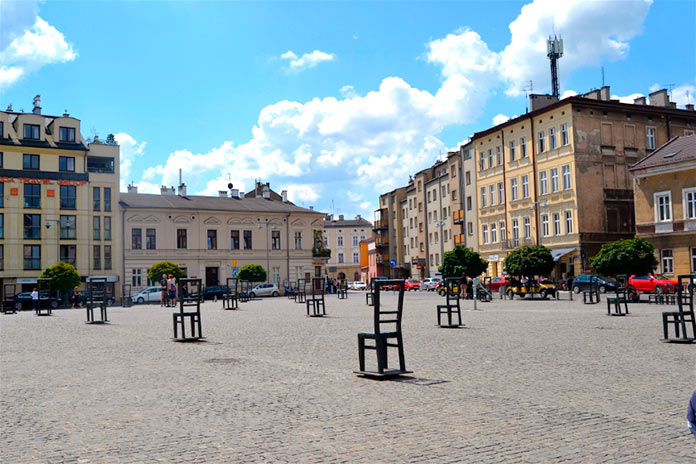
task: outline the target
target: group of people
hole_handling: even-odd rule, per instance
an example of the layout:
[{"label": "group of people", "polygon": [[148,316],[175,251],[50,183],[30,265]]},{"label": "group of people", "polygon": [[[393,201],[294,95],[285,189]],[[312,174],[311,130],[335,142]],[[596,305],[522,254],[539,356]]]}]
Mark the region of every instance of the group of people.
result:
[{"label": "group of people", "polygon": [[176,307],[177,289],[177,283],[172,273],[168,275],[163,273],[162,278],[160,282],[161,294],[161,307]]}]

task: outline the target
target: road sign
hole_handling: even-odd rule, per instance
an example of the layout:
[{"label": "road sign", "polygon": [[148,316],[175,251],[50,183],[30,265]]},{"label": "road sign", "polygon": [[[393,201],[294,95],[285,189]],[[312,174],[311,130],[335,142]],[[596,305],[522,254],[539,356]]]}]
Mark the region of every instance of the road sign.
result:
[{"label": "road sign", "polygon": [[234,277],[236,277],[238,272],[238,268],[234,267],[236,268],[233,268],[233,272],[232,273]]},{"label": "road sign", "polygon": [[397,261],[395,259],[391,259],[390,261],[390,265],[391,267],[395,267],[397,265]]},{"label": "road sign", "polygon": [[237,266],[237,261],[238,260],[234,259],[233,258],[232,263],[233,268],[236,268]]}]

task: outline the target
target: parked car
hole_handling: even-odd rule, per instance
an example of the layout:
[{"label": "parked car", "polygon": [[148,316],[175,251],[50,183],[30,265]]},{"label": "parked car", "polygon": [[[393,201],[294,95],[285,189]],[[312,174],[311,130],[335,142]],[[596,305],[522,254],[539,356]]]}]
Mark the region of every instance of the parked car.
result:
[{"label": "parked car", "polygon": [[412,290],[416,291],[420,290],[421,284],[422,283],[418,280],[412,279],[407,279],[405,282],[404,289],[410,291]]},{"label": "parked car", "polygon": [[585,274],[576,277],[573,281],[572,288],[573,292],[577,294],[582,291],[589,290],[592,283],[592,278],[596,278],[596,284],[600,293],[612,292],[616,291],[617,281],[596,275]]},{"label": "parked car", "polygon": [[367,286],[364,281],[355,281],[350,283],[348,288],[352,290],[366,290]]},{"label": "parked car", "polygon": [[161,297],[162,289],[158,286],[151,286],[153,287],[148,287],[136,293],[131,296],[131,301],[134,303],[144,304],[142,303],[161,302]]},{"label": "parked car", "polygon": [[544,280],[540,283],[534,282],[530,282],[527,284],[520,284],[520,286],[512,285],[507,288],[507,295],[509,299],[513,299],[514,295],[517,295],[523,299],[526,295],[535,293],[545,300],[549,295],[554,296],[556,292],[556,286],[551,280]]},{"label": "parked car", "polygon": [[425,278],[421,283],[421,290],[434,291],[435,291],[438,285],[441,280],[440,278],[435,277],[433,278]]},{"label": "parked car", "polygon": [[[90,292],[88,291],[83,291],[79,293],[79,301],[81,305],[86,305],[88,301],[90,296]],[[115,297],[112,295],[107,295],[107,306],[112,306],[115,302]]]},{"label": "parked car", "polygon": [[254,298],[258,296],[271,296],[275,297],[279,296],[278,286],[274,283],[262,283],[264,284],[259,284],[252,288],[249,293],[250,298]]},{"label": "parked car", "polygon": [[203,291],[203,299],[205,300],[222,299],[223,295],[228,292],[228,287],[224,285],[213,285],[206,287]]},{"label": "parked car", "polygon": [[[31,292],[23,292],[10,297],[6,297],[8,301],[14,301],[16,310],[29,310],[33,309],[33,302],[31,296]],[[59,307],[61,302],[57,297],[49,297],[50,301],[50,308],[55,309]],[[42,300],[45,300],[46,297],[43,297]]]},{"label": "parked car", "polygon": [[658,274],[653,275],[649,274],[640,276],[631,275],[628,282],[629,287],[633,287],[636,291],[646,293],[655,293],[659,294],[666,293],[674,293],[678,284],[677,281]]},{"label": "parked car", "polygon": [[493,277],[490,282],[490,291],[495,292],[499,291],[500,287],[504,286],[508,287],[511,283],[511,278],[508,276],[501,276],[497,277]]}]

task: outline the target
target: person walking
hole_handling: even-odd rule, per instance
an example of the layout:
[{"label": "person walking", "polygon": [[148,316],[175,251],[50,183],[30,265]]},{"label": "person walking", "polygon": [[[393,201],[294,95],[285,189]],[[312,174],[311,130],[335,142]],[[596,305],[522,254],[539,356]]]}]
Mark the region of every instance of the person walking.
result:
[{"label": "person walking", "polygon": [[696,440],[696,390],[692,395],[688,406],[687,413],[687,420],[688,426],[694,437]]},{"label": "person walking", "polygon": [[176,280],[173,275],[174,274],[169,274],[168,287],[168,295],[169,301],[172,307],[176,307]]},{"label": "person walking", "polygon": [[169,306],[167,299],[168,285],[167,274],[163,273],[162,278],[160,282],[161,296],[161,307],[166,306],[164,305]]},{"label": "person walking", "polygon": [[39,293],[37,288],[34,288],[32,292],[31,293],[31,297],[33,305],[34,310],[38,313],[39,307]]},{"label": "person walking", "polygon": [[76,285],[73,292],[71,296],[71,300],[72,308],[75,309],[80,307],[80,297],[79,293],[78,288]]},{"label": "person walking", "polygon": [[459,290],[460,298],[462,299],[466,299],[467,285],[467,280],[468,280],[466,272],[462,272],[461,276],[460,277]]}]

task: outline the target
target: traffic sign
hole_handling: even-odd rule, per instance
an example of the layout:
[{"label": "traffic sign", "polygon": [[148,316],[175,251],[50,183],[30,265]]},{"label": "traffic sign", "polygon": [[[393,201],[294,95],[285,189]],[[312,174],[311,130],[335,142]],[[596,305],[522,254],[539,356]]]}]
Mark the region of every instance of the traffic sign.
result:
[{"label": "traffic sign", "polygon": [[391,267],[395,267],[397,265],[397,261],[395,259],[391,259],[390,261],[390,265]]},{"label": "traffic sign", "polygon": [[233,268],[233,272],[232,272],[234,277],[236,277],[238,272],[238,268],[234,267],[236,268]]}]

